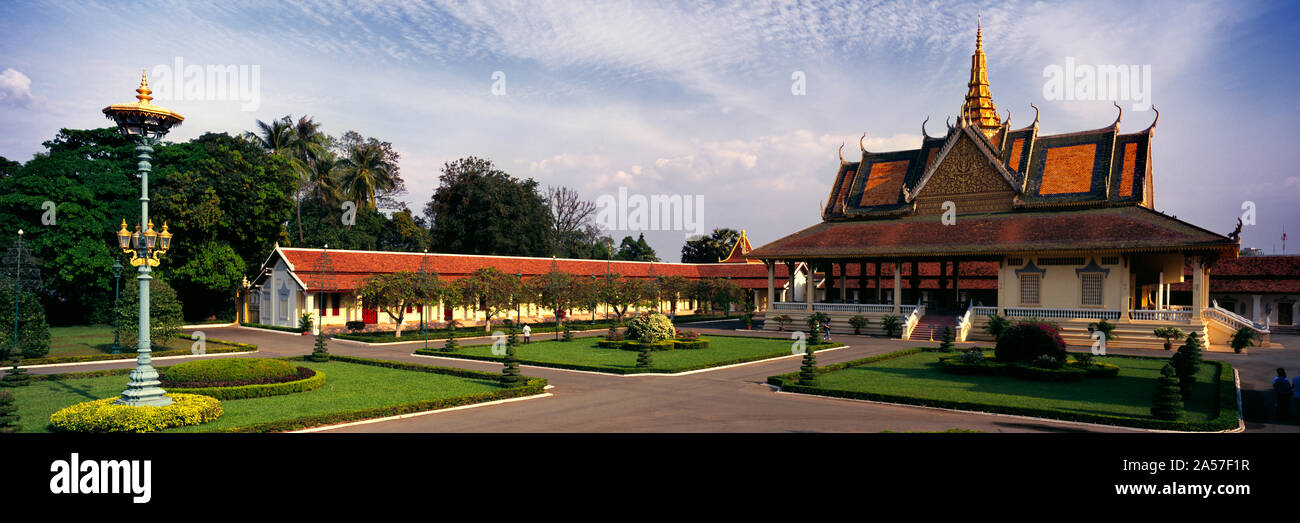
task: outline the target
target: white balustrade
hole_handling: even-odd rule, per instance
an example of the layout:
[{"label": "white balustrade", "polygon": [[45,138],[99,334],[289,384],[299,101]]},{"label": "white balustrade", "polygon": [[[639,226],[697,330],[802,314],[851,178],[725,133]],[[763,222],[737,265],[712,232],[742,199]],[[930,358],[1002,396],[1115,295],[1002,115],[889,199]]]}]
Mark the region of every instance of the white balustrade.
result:
[{"label": "white balustrade", "polygon": [[1011,317],[1027,317],[1051,319],[1094,319],[1119,320],[1121,311],[1112,309],[1087,309],[1065,308],[1035,308],[1021,307],[1019,308],[1006,308],[1006,316]]},{"label": "white balustrade", "polygon": [[1203,315],[1212,320],[1216,321],[1229,327],[1234,330],[1244,327],[1248,327],[1258,333],[1265,334],[1269,333],[1268,325],[1258,326],[1254,322],[1235,313],[1219,307],[1216,301],[1212,307],[1204,309]]},{"label": "white balustrade", "polygon": [[1131,320],[1148,320],[1159,321],[1182,322],[1191,322],[1191,310],[1132,310],[1129,314]]}]

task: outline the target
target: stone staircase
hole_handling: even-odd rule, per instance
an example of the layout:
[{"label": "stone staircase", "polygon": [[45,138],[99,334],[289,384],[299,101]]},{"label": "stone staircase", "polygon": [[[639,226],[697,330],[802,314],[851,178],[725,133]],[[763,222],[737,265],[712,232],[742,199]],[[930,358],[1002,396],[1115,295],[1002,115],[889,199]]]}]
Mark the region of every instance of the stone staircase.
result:
[{"label": "stone staircase", "polygon": [[909,340],[926,341],[933,340],[937,341],[942,339],[945,327],[952,327],[955,335],[957,318],[955,315],[927,314],[921,317],[911,335]]}]

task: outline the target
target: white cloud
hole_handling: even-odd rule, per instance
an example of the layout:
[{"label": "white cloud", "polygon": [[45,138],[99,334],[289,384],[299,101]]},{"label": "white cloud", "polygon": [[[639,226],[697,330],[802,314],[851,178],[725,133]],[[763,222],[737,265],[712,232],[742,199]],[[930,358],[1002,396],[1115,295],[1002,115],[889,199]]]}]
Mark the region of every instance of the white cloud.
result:
[{"label": "white cloud", "polygon": [[0,75],[0,103],[19,106],[27,106],[36,100],[31,91],[31,79],[22,72],[7,67]]}]

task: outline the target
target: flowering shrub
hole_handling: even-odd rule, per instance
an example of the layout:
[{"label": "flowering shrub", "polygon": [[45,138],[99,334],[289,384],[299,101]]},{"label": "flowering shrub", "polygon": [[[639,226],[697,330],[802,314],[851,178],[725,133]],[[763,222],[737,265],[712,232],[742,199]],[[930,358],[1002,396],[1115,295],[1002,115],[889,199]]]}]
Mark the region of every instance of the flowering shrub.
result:
[{"label": "flowering shrub", "polygon": [[1048,356],[1060,362],[1067,361],[1066,344],[1055,326],[1044,323],[1034,323],[1024,322],[1007,328],[998,339],[995,349],[995,356],[998,361],[1009,362],[1032,362],[1043,356]]},{"label": "flowering shrub", "polygon": [[172,404],[161,407],[137,407],[115,404],[117,397],[80,403],[61,409],[50,416],[50,425],[56,431],[94,433],[117,432],[152,432],[169,428],[204,423],[215,420],[221,416],[223,411],[219,400],[206,396],[192,394],[170,393],[165,395],[173,400]]},{"label": "flowering shrub", "polygon": [[652,343],[672,339],[676,332],[673,324],[667,316],[659,313],[648,313],[637,316],[629,322],[626,334],[629,339],[638,340],[648,343]]},{"label": "flowering shrub", "polygon": [[679,331],[677,337],[682,340],[695,340],[699,338],[698,332],[682,330],[684,331]]}]

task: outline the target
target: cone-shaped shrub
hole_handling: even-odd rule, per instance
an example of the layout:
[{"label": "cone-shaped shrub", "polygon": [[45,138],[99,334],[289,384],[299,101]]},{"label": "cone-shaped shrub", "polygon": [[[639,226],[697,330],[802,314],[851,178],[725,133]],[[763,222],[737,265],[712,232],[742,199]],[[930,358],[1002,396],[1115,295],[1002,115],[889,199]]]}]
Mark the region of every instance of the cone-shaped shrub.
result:
[{"label": "cone-shaped shrub", "polygon": [[1167,364],[1161,370],[1161,376],[1157,381],[1156,391],[1151,410],[1152,416],[1166,420],[1176,420],[1182,418],[1184,413],[1182,397],[1176,373],[1171,365]]},{"label": "cone-shaped shrub", "polygon": [[457,322],[451,321],[447,324],[448,336],[442,348],[442,352],[452,352],[456,350],[458,346],[455,336]]},{"label": "cone-shaped shrub", "polygon": [[573,337],[572,331],[566,322],[563,327],[562,341],[569,342],[567,341],[572,341]]},{"label": "cone-shaped shrub", "polygon": [[639,351],[639,353],[636,362],[636,368],[648,369],[653,366],[652,356],[652,352],[649,345],[645,345],[643,344]]},{"label": "cone-shaped shrub", "polygon": [[17,413],[17,407],[14,403],[14,399],[11,393],[6,390],[0,390],[0,433],[9,433],[16,432],[20,429],[19,422],[20,417]]},{"label": "cone-shaped shrub", "polygon": [[307,359],[314,362],[324,362],[329,361],[328,342],[329,336],[322,332],[316,336],[313,352]]},{"label": "cone-shaped shrub", "polygon": [[955,335],[951,326],[946,326],[943,333],[939,349],[945,352],[949,352],[954,350],[953,344],[955,337]]},{"label": "cone-shaped shrub", "polygon": [[504,359],[504,369],[500,381],[501,384],[508,387],[522,384],[523,380],[520,374],[518,359],[516,356],[515,345],[508,342],[506,355]]},{"label": "cone-shaped shrub", "polygon": [[1171,363],[1178,377],[1182,395],[1185,400],[1189,398],[1196,380],[1196,374],[1200,367],[1202,360],[1203,345],[1199,333],[1193,332],[1188,334],[1185,342],[1171,358]]},{"label": "cone-shaped shrub", "polygon": [[815,386],[817,381],[817,371],[816,361],[813,349],[810,343],[806,348],[799,374],[799,384],[809,386]]},{"label": "cone-shaped shrub", "polygon": [[25,386],[30,383],[30,376],[26,373],[26,369],[20,368],[16,361],[13,366],[5,371],[5,375],[0,380],[0,387],[16,387]]}]

